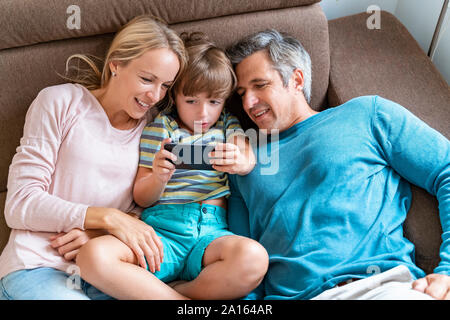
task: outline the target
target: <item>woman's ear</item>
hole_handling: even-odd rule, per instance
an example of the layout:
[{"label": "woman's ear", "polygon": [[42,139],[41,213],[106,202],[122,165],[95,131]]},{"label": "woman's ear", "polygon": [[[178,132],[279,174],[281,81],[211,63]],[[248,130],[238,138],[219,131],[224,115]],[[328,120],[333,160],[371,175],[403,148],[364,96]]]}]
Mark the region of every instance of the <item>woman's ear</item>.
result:
[{"label": "woman's ear", "polygon": [[119,63],[118,62],[113,60],[114,61],[110,61],[109,64],[110,71],[112,75],[112,76],[116,76],[117,75],[117,71]]}]

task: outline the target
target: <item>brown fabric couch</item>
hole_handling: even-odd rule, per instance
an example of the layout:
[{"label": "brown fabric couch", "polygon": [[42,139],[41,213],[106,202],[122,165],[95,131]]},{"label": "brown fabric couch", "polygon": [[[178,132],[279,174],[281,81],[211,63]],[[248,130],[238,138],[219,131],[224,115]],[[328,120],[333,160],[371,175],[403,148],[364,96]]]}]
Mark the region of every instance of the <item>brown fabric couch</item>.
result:
[{"label": "brown fabric couch", "polygon": [[[381,12],[381,30],[370,30],[365,26],[368,15],[364,13],[331,21],[327,20],[317,0],[254,0],[250,1],[232,0],[131,0],[127,1],[113,0],[41,0],[37,1],[15,0],[3,0],[0,5],[0,211],[4,209],[8,168],[21,136],[27,108],[42,88],[64,82],[56,73],[63,73],[67,57],[75,53],[87,53],[102,57],[115,31],[136,15],[147,13],[163,18],[177,31],[203,31],[219,45],[225,47],[247,34],[268,28],[275,28],[299,38],[312,57],[313,72],[312,107],[319,110],[338,105],[356,96],[376,94],[400,103],[446,136],[450,138],[450,90],[447,84],[402,24],[390,14]],[[413,187],[414,197],[412,206],[405,225],[405,234],[416,246],[416,263],[429,274],[437,264],[441,232],[436,199],[418,187]],[[74,4],[80,8],[81,28],[72,30],[65,25],[72,13],[67,13],[67,8]],[[0,218],[0,250],[6,243],[10,232],[1,213]],[[238,99],[234,97],[229,105],[241,118],[244,126],[252,125],[241,111]]]}]

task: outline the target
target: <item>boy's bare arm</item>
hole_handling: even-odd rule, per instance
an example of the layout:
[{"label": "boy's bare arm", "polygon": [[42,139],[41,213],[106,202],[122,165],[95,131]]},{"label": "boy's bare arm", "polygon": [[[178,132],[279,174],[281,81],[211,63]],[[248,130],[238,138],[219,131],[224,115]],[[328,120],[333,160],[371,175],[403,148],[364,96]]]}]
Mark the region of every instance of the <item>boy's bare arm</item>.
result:
[{"label": "boy's bare arm", "polygon": [[134,184],[133,195],[135,202],[140,206],[145,208],[150,206],[157,201],[158,201],[163,193],[168,181],[169,181],[175,170],[175,165],[167,160],[169,159],[176,162],[176,156],[170,152],[164,149],[164,144],[168,143],[172,140],[169,138],[162,141],[160,150],[155,155],[153,162],[153,168],[139,167]]},{"label": "boy's bare arm", "polygon": [[159,200],[165,188],[166,184],[165,182],[157,178],[152,169],[139,166],[134,185],[133,193],[134,201],[140,206],[144,208],[149,207],[154,203]]}]

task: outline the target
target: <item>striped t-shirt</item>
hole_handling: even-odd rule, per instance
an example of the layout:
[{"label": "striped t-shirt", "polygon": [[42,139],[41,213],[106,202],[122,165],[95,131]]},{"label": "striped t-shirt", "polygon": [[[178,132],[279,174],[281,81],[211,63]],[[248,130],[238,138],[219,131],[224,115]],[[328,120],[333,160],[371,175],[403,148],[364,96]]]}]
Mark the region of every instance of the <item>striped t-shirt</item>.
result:
[{"label": "striped t-shirt", "polygon": [[[215,144],[218,142],[225,142],[231,135],[240,134],[244,134],[237,118],[224,110],[215,125],[210,128],[207,132],[192,135],[185,129],[179,127],[176,121],[174,113],[161,113],[156,117],[152,123],[147,124],[142,134],[140,144],[140,159],[139,166],[148,168],[152,168],[153,160],[155,155],[159,150],[163,139],[172,138],[172,143],[195,144]],[[168,183],[161,197],[155,204],[168,204],[187,203],[211,199],[219,198],[230,194],[226,172],[225,173],[214,170],[198,170],[176,169]]]}]

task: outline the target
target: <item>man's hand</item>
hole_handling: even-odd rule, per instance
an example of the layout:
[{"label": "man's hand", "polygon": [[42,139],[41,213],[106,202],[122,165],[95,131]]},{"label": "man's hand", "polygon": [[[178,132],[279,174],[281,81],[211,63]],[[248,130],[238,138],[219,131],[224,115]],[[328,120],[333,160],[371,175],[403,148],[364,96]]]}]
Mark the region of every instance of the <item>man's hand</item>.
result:
[{"label": "man's hand", "polygon": [[417,280],[413,282],[412,287],[416,290],[427,294],[437,299],[442,300],[450,300],[450,276],[439,274],[430,274],[423,278]]}]

